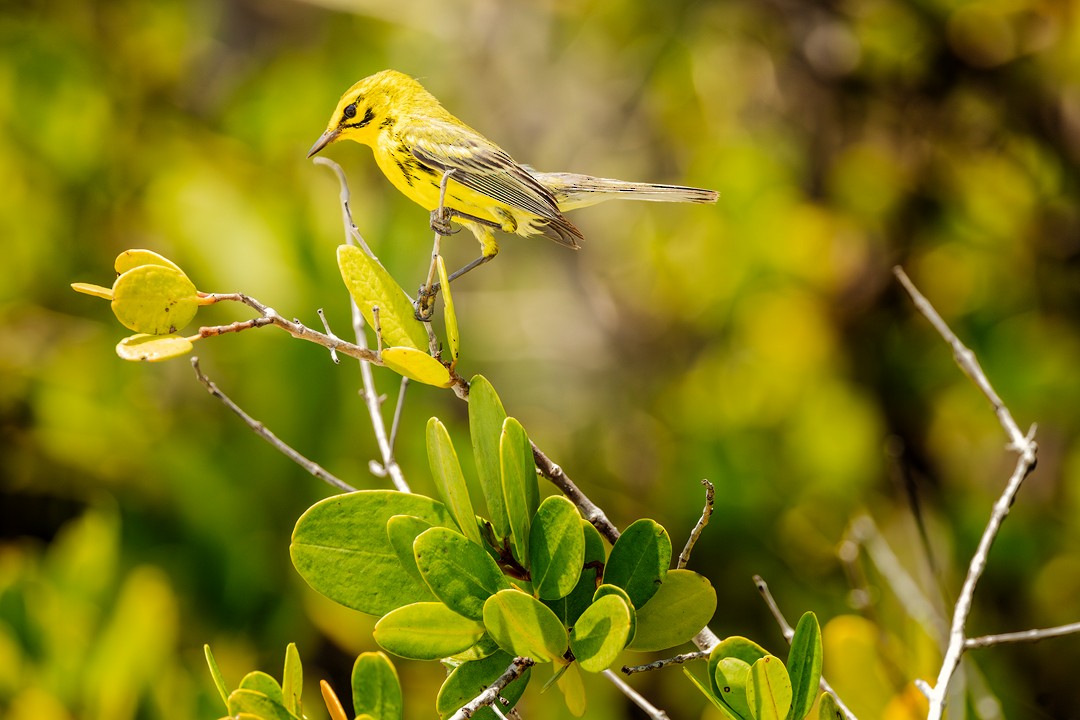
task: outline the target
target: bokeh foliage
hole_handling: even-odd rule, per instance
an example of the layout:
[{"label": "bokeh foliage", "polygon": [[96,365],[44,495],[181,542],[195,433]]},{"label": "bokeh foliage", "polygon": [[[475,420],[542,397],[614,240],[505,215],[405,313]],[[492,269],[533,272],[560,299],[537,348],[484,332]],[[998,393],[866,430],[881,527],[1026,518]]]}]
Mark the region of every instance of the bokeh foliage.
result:
[{"label": "bokeh foliage", "polygon": [[[286,546],[295,517],[326,492],[207,399],[182,361],[153,367],[119,362],[111,349],[123,333],[105,308],[69,291],[69,282],[102,278],[121,249],[147,246],[179,262],[202,290],[243,291],[314,326],[319,306],[342,335],[349,321],[333,250],[341,241],[335,179],[302,159],[344,87],[386,66],[416,75],[452,110],[521,160],[543,168],[718,188],[720,207],[606,205],[574,214],[588,241],[578,254],[539,240],[504,239],[502,256],[454,287],[462,337],[461,372],[484,372],[536,440],[624,527],[644,514],[688,531],[701,507],[700,477],[717,483],[719,507],[693,562],[720,592],[716,631],[781,643],[748,578],[762,572],[791,615],[813,608],[826,630],[826,675],[832,654],[828,617],[860,611],[887,631],[871,646],[853,618],[832,639],[889,685],[929,672],[938,661],[924,633],[905,619],[885,580],[866,563],[843,566],[835,553],[853,514],[869,510],[932,596],[934,572],[952,589],[1010,466],[996,420],[892,282],[887,269],[899,261],[974,350],[1021,424],[1039,421],[1040,464],[1007,522],[976,600],[975,631],[995,632],[1076,620],[1080,498],[1080,208],[1080,11],[1073,2],[921,0],[624,2],[259,1],[13,0],[0,9],[0,610],[0,709],[11,718],[210,716],[215,698],[199,650],[210,641],[230,683],[254,667],[278,667],[281,646],[297,641],[309,672],[347,687],[351,655],[373,648],[370,624],[313,596],[291,570]],[[360,487],[384,487],[366,468],[375,451],[352,365],[332,366],[320,349],[267,331],[222,338],[199,350],[206,370],[245,407],[300,450]],[[427,215],[388,187],[363,148],[337,146],[329,153],[347,167],[359,228],[403,285],[419,284],[429,259]],[[1068,639],[974,655],[1009,716],[1063,717],[1071,709],[1080,645]],[[468,410],[444,391],[413,388],[398,451],[409,480],[430,492],[421,421],[434,414],[463,428]],[[636,684],[676,717],[705,712],[678,673],[650,674]],[[937,565],[922,564],[907,488],[918,494]],[[603,683],[590,693],[591,717],[623,717],[622,702]],[[446,241],[452,261],[475,257],[469,237]],[[403,686],[431,679],[406,665]],[[869,591],[849,595],[852,578]]]}]

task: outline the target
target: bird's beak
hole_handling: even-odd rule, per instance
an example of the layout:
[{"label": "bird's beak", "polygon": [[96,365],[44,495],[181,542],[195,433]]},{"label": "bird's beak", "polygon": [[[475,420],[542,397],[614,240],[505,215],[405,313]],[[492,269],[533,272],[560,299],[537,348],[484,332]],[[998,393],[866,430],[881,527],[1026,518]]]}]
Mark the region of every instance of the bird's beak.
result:
[{"label": "bird's beak", "polygon": [[332,129],[329,129],[321,135],[308,152],[307,157],[310,158],[319,152],[338,137],[339,130],[336,128]]}]

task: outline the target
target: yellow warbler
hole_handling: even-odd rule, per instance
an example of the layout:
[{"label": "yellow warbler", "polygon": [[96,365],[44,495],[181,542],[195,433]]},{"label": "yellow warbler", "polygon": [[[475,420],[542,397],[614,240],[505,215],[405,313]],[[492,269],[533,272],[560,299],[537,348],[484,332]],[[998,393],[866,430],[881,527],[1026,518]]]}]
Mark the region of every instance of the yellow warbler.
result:
[{"label": "yellow warbler", "polygon": [[564,217],[562,212],[614,198],[675,202],[712,203],[719,197],[715,191],[681,186],[629,182],[570,173],[545,173],[517,163],[505,151],[451,114],[413,78],[393,70],[384,70],[355,83],[340,99],[326,129],[307,154],[309,158],[337,140],[348,139],[370,146],[380,169],[399,191],[431,212],[433,228],[445,230],[445,222],[434,214],[440,203],[440,184],[446,171],[452,171],[447,186],[444,205],[451,220],[471,229],[481,244],[483,256],[451,276],[455,277],[498,254],[494,229],[525,236],[542,235],[574,249],[583,235]]}]

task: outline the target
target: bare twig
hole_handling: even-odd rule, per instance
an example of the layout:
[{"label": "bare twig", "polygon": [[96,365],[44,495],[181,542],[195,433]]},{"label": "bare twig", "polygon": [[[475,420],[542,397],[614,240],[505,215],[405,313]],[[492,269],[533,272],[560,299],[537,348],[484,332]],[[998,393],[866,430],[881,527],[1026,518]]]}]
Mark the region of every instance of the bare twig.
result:
[{"label": "bare twig", "polygon": [[[360,368],[363,387],[362,394],[372,422],[372,426],[381,457],[379,468],[382,472],[389,476],[396,489],[402,492],[409,492],[410,488],[399,465],[394,457],[392,440],[387,436],[385,423],[369,363],[361,359]],[[374,257],[352,219],[349,207],[350,194],[345,176],[339,165],[325,158],[316,158],[316,162],[329,168],[337,175],[339,181],[343,223],[347,244],[358,244],[365,252]],[[357,345],[367,349],[367,336],[364,330],[365,322],[362,314],[354,299],[350,299],[351,317]],[[380,350],[381,340],[380,329],[375,327]],[[378,322],[377,308],[373,308],[373,321]],[[399,405],[403,398],[399,396]]]},{"label": "bare twig", "polygon": [[490,706],[495,702],[506,686],[518,678],[530,667],[535,663],[532,659],[521,657],[516,657],[505,672],[481,693],[468,703],[463,706],[451,716],[450,720],[465,720],[470,717],[481,707]]},{"label": "bare twig", "polygon": [[990,402],[1002,426],[1010,440],[1010,448],[1022,454],[1030,449],[1033,455],[1035,450],[1031,438],[1021,431],[1010,412],[991,385],[973,352],[962,344],[928,300],[919,291],[900,266],[893,269],[895,275],[908,293],[917,308],[930,322],[952,349],[957,363]]},{"label": "bare twig", "polygon": [[250,320],[219,326],[200,327],[199,337],[208,337],[255,328],[273,325],[279,327],[295,337],[306,340],[351,357],[379,365],[383,364],[377,355],[366,347],[354,344],[315,330],[295,321],[286,320],[274,310],[251,297],[242,293],[201,294],[201,296],[213,302],[232,301],[239,302],[255,310],[261,316]]},{"label": "bare twig", "polygon": [[[786,641],[790,644],[794,635],[794,630],[786,619],[772,595],[767,584],[761,576],[755,574],[754,579],[755,585],[780,628]],[[848,720],[857,720],[856,716],[846,705],[824,677],[822,676],[819,683],[820,688],[831,695],[839,708]]]},{"label": "bare twig", "polygon": [[707,649],[678,655],[672,657],[659,660],[647,664],[636,666],[624,666],[620,669],[624,674],[628,675],[655,670],[675,664],[679,664],[708,658],[710,653]]},{"label": "bare twig", "polygon": [[531,443],[535,463],[542,475],[558,487],[577,507],[587,521],[594,525],[603,537],[613,544],[619,539],[619,531],[602,510],[589,499],[564,472],[561,467],[552,461],[535,443]]},{"label": "bare twig", "polygon": [[[443,233],[436,229],[434,235],[430,266],[426,280],[418,293],[416,304],[417,317],[423,321],[430,320],[433,310],[431,306],[434,302],[437,290],[434,288],[437,271],[437,259],[441,251],[441,240]],[[448,183],[456,169],[450,168],[444,172],[440,182],[439,203],[438,207],[432,214],[433,219],[438,217],[441,222],[449,222],[445,204],[445,199]]]},{"label": "bare twig", "polygon": [[668,715],[662,710],[654,706],[650,703],[612,670],[608,669],[603,671],[603,675],[610,681],[625,695],[653,720],[669,720]]},{"label": "bare twig", "polygon": [[[336,339],[336,335],[332,332],[323,309],[319,308],[317,312],[323,324],[326,334],[331,337]],[[337,355],[336,349],[331,348],[330,352],[332,361],[336,364],[340,364],[340,360]]]},{"label": "bare twig", "polygon": [[704,507],[700,518],[691,532],[689,537],[683,549],[678,558],[676,567],[680,569],[685,568],[689,561],[693,548],[710,519],[714,509],[715,487],[708,479],[702,479],[701,483],[706,489],[706,498]]},{"label": "bare twig", "polygon": [[292,460],[314,476],[333,486],[346,492],[351,492],[355,489],[326,470],[316,463],[306,458],[290,446],[281,440],[262,423],[256,420],[249,415],[217,387],[201,370],[198,357],[192,357],[191,363],[197,378],[205,387],[211,395],[219,400],[229,409],[237,415],[256,433],[288,458]]},{"label": "bare twig", "polygon": [[1003,644],[1032,643],[1047,639],[1080,633],[1080,622],[1041,629],[1033,629],[1017,632],[989,635],[966,639],[964,645],[965,649],[978,649]]},{"label": "bare twig", "polygon": [[953,350],[957,363],[988,399],[1009,440],[1009,448],[1018,454],[1016,465],[1001,495],[995,503],[976,550],[971,559],[965,579],[955,605],[946,651],[936,682],[927,695],[931,705],[927,720],[942,720],[949,684],[959,665],[966,643],[965,630],[977,584],[986,566],[990,549],[1007,515],[1024,480],[1035,468],[1037,456],[1037,447],[1034,441],[1035,425],[1026,434],[1022,433],[1009,411],[991,385],[973,353],[962,344],[929,302],[917,289],[901,268],[896,267],[893,272],[911,297],[917,308],[929,321]]},{"label": "bare twig", "polygon": [[400,384],[398,397],[392,421],[389,440],[390,447],[393,447],[396,443],[396,439],[400,424],[406,392],[409,385],[409,378],[402,377]]}]

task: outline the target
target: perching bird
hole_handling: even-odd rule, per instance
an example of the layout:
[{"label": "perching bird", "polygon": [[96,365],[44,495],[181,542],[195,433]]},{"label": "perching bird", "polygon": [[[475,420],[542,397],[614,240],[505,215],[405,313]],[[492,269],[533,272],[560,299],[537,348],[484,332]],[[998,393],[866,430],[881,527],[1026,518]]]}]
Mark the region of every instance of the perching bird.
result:
[{"label": "perching bird", "polygon": [[[451,114],[413,78],[393,70],[384,70],[355,83],[340,99],[325,131],[308,152],[309,158],[337,140],[348,139],[370,146],[380,169],[399,191],[431,212],[440,205],[440,184],[446,171],[453,171],[447,183],[444,207],[449,211],[450,219],[470,229],[481,243],[482,256],[451,276],[456,277],[498,254],[494,229],[523,236],[542,235],[576,250],[583,234],[563,216],[563,212],[615,198],[671,202],[714,203],[719,193],[700,188],[629,182],[569,173],[543,173],[516,162],[505,151]],[[440,224],[433,213],[433,227]]]}]

